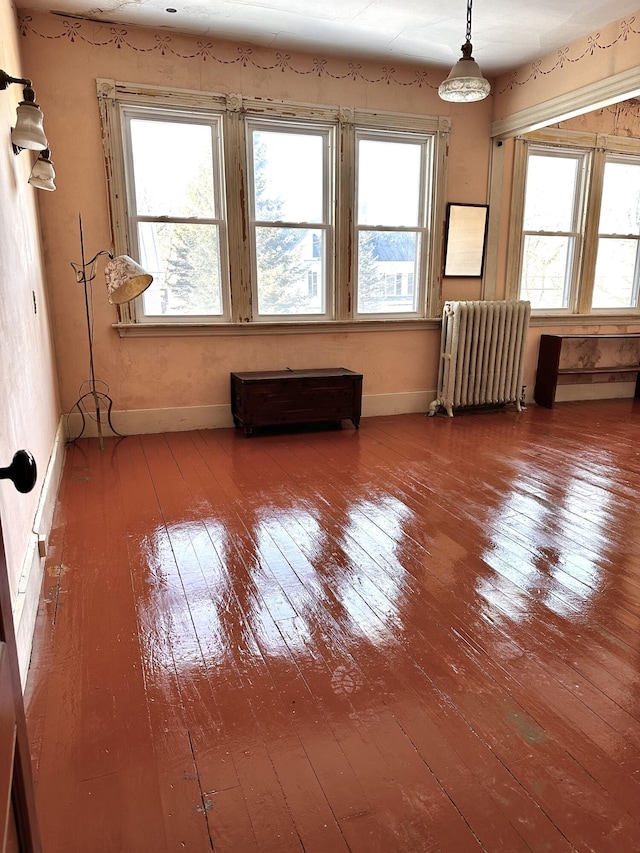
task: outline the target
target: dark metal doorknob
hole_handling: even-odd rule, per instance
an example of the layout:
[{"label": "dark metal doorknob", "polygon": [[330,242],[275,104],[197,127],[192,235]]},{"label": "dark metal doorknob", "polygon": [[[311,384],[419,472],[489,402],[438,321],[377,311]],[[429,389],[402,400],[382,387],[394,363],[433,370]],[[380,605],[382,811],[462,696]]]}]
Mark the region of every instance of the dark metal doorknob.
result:
[{"label": "dark metal doorknob", "polygon": [[8,467],[0,468],[0,479],[11,479],[16,489],[22,493],[29,493],[33,488],[37,478],[37,468],[35,460],[32,454],[26,450],[19,450],[14,455],[11,463]]}]

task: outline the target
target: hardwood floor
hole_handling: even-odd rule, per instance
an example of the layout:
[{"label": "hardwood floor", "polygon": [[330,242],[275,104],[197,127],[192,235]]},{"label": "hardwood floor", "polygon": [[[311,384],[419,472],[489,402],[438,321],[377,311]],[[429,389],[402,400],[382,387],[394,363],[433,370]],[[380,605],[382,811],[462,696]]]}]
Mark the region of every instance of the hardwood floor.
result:
[{"label": "hardwood floor", "polygon": [[51,542],[27,693],[28,719],[45,853],[285,852],[518,851],[640,851],[640,402],[625,400],[456,415],[453,420],[412,415],[364,419],[360,429],[267,433],[247,440],[239,430],[216,430],[110,439],[101,453],[95,440],[80,440],[68,453]]}]

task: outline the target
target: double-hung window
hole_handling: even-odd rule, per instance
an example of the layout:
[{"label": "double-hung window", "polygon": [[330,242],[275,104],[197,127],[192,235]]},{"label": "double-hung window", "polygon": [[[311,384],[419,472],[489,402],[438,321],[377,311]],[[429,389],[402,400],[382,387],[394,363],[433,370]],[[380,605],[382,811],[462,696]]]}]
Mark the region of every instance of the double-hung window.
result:
[{"label": "double-hung window", "polygon": [[228,280],[226,254],[226,230],[222,186],[221,115],[192,116],[178,111],[147,110],[143,108],[124,108],[123,113],[123,135],[126,155],[127,199],[129,214],[129,235],[132,251],[154,278],[152,285],[141,297],[140,313],[147,319],[170,318],[175,321],[198,318],[225,319],[229,316]]},{"label": "double-hung window", "polygon": [[259,320],[312,318],[325,319],[332,315],[332,268],[328,261],[333,244],[332,204],[334,131],[332,126],[312,125],[254,120],[247,123],[247,137],[250,173],[250,212],[254,317]]},{"label": "double-hung window", "polygon": [[640,156],[633,157],[610,154],[605,159],[598,232],[598,239],[592,305],[594,309],[629,309],[638,307],[640,282]]},{"label": "double-hung window", "polygon": [[176,91],[98,80],[113,228],[116,252],[133,254],[154,277],[153,285],[133,303],[119,308],[122,326],[164,327],[171,324],[245,327],[249,324],[274,325],[414,319],[439,316],[444,193],[450,120],[337,107],[296,104],[232,95]]},{"label": "double-hung window", "polygon": [[578,263],[581,245],[581,226],[587,156],[586,152],[560,151],[552,149],[534,149],[528,154],[522,235],[521,298],[530,300],[533,309],[567,309],[574,303]]},{"label": "double-hung window", "polygon": [[416,316],[423,300],[427,265],[428,229],[431,199],[429,188],[432,160],[432,136],[396,133],[363,129],[356,131],[357,159],[356,219],[357,275],[357,317],[375,314]]},{"label": "double-hung window", "polygon": [[640,311],[640,145],[631,140],[580,134],[580,146],[572,147],[571,142],[578,137],[568,132],[556,131],[548,134],[538,132],[532,140],[517,140],[508,274],[513,295],[531,301],[532,309],[556,313],[627,313]]}]

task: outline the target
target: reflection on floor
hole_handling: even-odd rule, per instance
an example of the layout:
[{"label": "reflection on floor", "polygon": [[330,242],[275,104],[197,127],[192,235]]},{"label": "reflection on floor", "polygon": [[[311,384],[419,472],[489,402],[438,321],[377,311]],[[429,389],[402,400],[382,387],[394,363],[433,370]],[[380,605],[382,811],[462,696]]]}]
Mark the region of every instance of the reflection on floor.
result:
[{"label": "reflection on floor", "polygon": [[640,493],[639,404],[625,400],[458,415],[453,419],[412,415],[365,419],[359,429],[274,432],[248,439],[238,430],[215,430],[109,440],[103,453],[92,439],[69,449],[50,548],[26,698],[45,853],[123,853],[286,851],[412,851],[631,851],[640,849]]}]

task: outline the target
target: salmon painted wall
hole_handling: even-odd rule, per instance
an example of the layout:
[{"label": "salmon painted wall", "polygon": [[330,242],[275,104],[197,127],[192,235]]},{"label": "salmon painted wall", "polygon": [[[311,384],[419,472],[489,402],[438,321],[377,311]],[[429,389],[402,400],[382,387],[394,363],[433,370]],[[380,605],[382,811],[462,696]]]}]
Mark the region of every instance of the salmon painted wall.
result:
[{"label": "salmon painted wall", "polygon": [[[640,12],[603,27],[590,35],[497,79],[494,83],[494,120],[501,119],[523,110],[637,67],[640,47]],[[625,136],[640,136],[640,122],[633,116],[639,112],[632,102],[625,102],[588,113],[555,126],[569,129],[590,131]],[[527,397],[532,400],[540,333],[583,333],[640,331],[640,323],[628,316],[627,322],[602,324],[548,325],[552,320],[546,321],[544,325],[534,319],[530,330],[523,381],[527,386]],[[499,298],[507,292],[506,269],[514,146],[512,139],[504,139],[504,158],[503,189],[499,219],[500,223],[497,256],[496,292]],[[584,396],[598,396],[597,390]]]},{"label": "salmon painted wall", "polygon": [[633,99],[615,104],[589,112],[571,119],[560,122],[553,126],[562,129],[583,132],[601,133],[615,136],[640,138],[640,100]]},{"label": "salmon painted wall", "polygon": [[[88,376],[83,300],[68,263],[79,260],[78,213],[82,212],[86,250],[89,255],[111,246],[95,79],[99,77],[182,88],[413,113],[451,116],[452,124],[447,200],[478,203],[486,202],[491,101],[468,105],[445,104],[436,96],[443,73],[416,67],[389,67],[334,58],[282,53],[144,29],[109,27],[23,11],[21,47],[31,72],[38,80],[38,94],[47,104],[47,125],[57,176],[57,191],[41,201],[42,232],[51,291],[63,410],[69,408],[78,396],[79,384]],[[116,310],[107,303],[100,279],[94,290],[96,373],[109,383],[117,410],[165,409],[229,404],[229,371],[265,368],[343,366],[363,372],[365,397],[434,391],[437,377],[439,334],[438,329],[386,332],[337,331],[324,334],[241,334],[218,337],[121,338],[112,327]],[[480,283],[447,282],[446,298],[480,298]]]},{"label": "salmon painted wall", "polygon": [[640,48],[640,11],[603,27],[598,31],[496,79],[494,87],[494,119],[500,119],[525,109],[637,67]]},{"label": "salmon painted wall", "polygon": [[[41,249],[37,208],[38,192],[27,183],[35,153],[26,151],[14,156],[10,140],[10,129],[15,123],[16,107],[22,96],[22,86],[13,84],[0,93],[0,400],[0,466],[8,466],[16,450],[25,448],[33,452],[39,471],[38,481],[33,491],[25,495],[19,494],[8,480],[0,482],[0,506],[11,589],[15,608],[19,585],[22,592],[30,566],[29,553],[34,547],[34,520],[53,446],[59,417],[59,406],[54,354],[48,316],[48,299]],[[32,69],[22,59],[15,10],[7,0],[0,0],[0,67],[13,77],[31,77]],[[36,578],[35,587],[36,603],[40,585]],[[35,78],[36,95],[40,97]],[[14,615],[18,628],[20,620]]]}]

